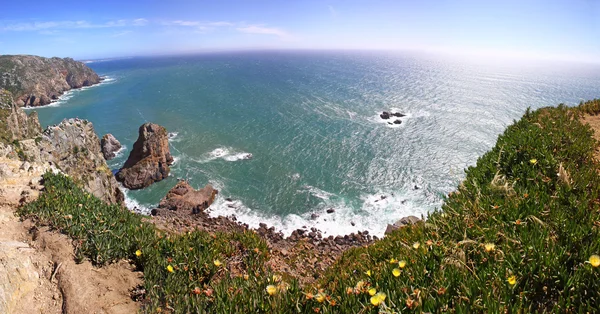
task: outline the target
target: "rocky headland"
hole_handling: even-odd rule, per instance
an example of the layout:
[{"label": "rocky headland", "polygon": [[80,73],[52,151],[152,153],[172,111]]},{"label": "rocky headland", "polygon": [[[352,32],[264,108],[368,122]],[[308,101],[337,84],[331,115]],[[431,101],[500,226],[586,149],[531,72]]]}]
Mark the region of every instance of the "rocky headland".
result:
[{"label": "rocky headland", "polygon": [[0,55],[0,87],[9,91],[13,94],[16,105],[21,107],[40,106],[49,104],[65,92],[71,89],[94,85],[99,83],[101,79],[94,71],[81,62],[76,61],[70,58],[46,58],[37,56],[23,55]]},{"label": "rocky headland", "polygon": [[139,127],[139,135],[127,160],[124,165],[116,175],[117,180],[121,182],[127,189],[140,189],[162,180],[168,177],[170,170],[170,166],[174,160],[170,152],[167,132],[165,128],[159,125],[152,123],[146,123]]}]

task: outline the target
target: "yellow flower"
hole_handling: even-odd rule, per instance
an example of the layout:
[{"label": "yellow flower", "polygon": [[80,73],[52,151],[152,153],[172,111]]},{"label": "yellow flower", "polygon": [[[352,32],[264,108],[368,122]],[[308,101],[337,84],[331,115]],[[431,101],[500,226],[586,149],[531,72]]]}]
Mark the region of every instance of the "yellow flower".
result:
[{"label": "yellow flower", "polygon": [[366,272],[365,273],[366,275],[370,277],[372,274],[373,273],[369,270]]},{"label": "yellow flower", "polygon": [[174,269],[173,266],[169,265],[167,267],[167,271],[172,273],[173,271],[174,273]]},{"label": "yellow flower", "polygon": [[589,259],[589,263],[594,267],[596,267],[600,266],[600,256],[596,255],[591,255]]},{"label": "yellow flower", "polygon": [[248,280],[249,279],[249,275],[245,274],[246,275],[243,275],[244,280]]},{"label": "yellow flower", "polygon": [[373,304],[375,306],[379,306],[385,300],[386,296],[384,293],[380,292],[370,298],[371,304]]},{"label": "yellow flower", "polygon": [[220,267],[222,264],[223,263],[219,260],[217,259],[213,261],[214,265],[218,267]]},{"label": "yellow flower", "polygon": [[277,287],[273,285],[268,285],[266,288],[267,293],[271,296],[275,295],[277,292]]},{"label": "yellow flower", "polygon": [[484,245],[485,249],[486,252],[490,252],[495,250],[495,244],[491,243],[487,243]]},{"label": "yellow flower", "polygon": [[537,164],[538,160],[537,162],[537,159],[532,159],[531,158],[530,163],[534,165]]},{"label": "yellow flower", "polygon": [[399,260],[399,266],[400,268],[404,268],[406,266],[406,262],[405,260],[401,260],[400,262]]},{"label": "yellow flower", "polygon": [[415,242],[412,246],[414,249],[418,249],[420,247],[420,243],[419,242]]},{"label": "yellow flower", "polygon": [[274,282],[278,282],[282,280],[281,276],[277,275],[273,275],[272,277],[272,281]]},{"label": "yellow flower", "polygon": [[320,303],[324,302],[326,298],[326,295],[320,292],[315,296],[315,299]]},{"label": "yellow flower", "polygon": [[400,276],[401,272],[399,269],[396,268],[392,270],[392,273],[394,277],[396,277]]},{"label": "yellow flower", "polygon": [[395,258],[391,258],[389,262],[391,264],[397,263],[398,262]]},{"label": "yellow flower", "polygon": [[142,255],[142,254],[141,250],[136,250],[135,255],[138,257]]},{"label": "yellow flower", "polygon": [[372,288],[368,290],[368,292],[370,296],[374,296],[376,293],[376,289],[374,288]]},{"label": "yellow flower", "polygon": [[512,275],[508,277],[507,282],[511,285],[515,285],[516,283],[516,276]]}]

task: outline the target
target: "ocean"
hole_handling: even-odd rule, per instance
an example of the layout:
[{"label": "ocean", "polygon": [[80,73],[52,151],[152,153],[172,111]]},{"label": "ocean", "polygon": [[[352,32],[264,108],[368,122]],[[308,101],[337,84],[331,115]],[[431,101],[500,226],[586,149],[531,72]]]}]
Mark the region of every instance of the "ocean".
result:
[{"label": "ocean", "polygon": [[[77,117],[91,120],[99,137],[110,132],[126,147],[108,165],[115,170],[123,165],[143,123],[152,122],[165,126],[172,136],[170,143],[175,162],[169,178],[142,190],[125,191],[127,207],[147,214],[180,178],[187,178],[196,189],[209,183],[219,190],[219,197],[209,210],[212,215],[233,215],[253,228],[264,222],[288,235],[295,229],[316,227],[326,235],[341,235],[366,229],[373,235],[382,236],[388,224],[408,215],[423,216],[440,207],[446,195],[455,189],[464,177],[464,169],[475,164],[477,159],[494,145],[498,135],[529,107],[533,109],[563,103],[576,106],[580,101],[600,97],[600,66],[545,62],[534,63],[491,60],[483,61],[411,53],[369,52],[269,51],[259,52],[211,53],[183,56],[127,58],[89,62],[88,66],[107,78],[102,84],[69,92],[51,106],[36,109],[44,126],[58,123],[65,118]],[[378,116],[383,111],[401,112],[400,124],[389,124]]]}]

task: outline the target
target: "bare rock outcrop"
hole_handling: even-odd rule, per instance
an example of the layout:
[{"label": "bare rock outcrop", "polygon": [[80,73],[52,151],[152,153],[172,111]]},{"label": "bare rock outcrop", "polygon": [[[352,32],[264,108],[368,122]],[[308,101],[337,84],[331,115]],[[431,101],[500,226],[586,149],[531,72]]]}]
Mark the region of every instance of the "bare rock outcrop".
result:
[{"label": "bare rock outcrop", "polygon": [[137,140],[134,144],[129,156],[122,169],[117,173],[116,177],[123,185],[129,189],[140,189],[162,180],[168,177],[170,170],[169,166],[174,162],[170,152],[167,132],[165,128],[159,125],[151,123],[146,123],[139,127],[139,135]]},{"label": "bare rock outcrop", "polygon": [[106,160],[110,160],[116,156],[116,152],[120,150],[122,147],[121,143],[111,134],[110,133],[104,135],[101,140],[101,148],[103,155]]},{"label": "bare rock outcrop", "polygon": [[36,138],[42,131],[38,118],[37,112],[33,112],[28,115],[16,105],[16,104],[13,100],[12,94],[7,90],[0,88],[0,141],[7,142],[29,138]]},{"label": "bare rock outcrop", "polygon": [[49,162],[53,164],[70,176],[85,189],[97,197],[109,203],[121,203],[124,198],[123,194],[120,190],[112,172],[107,165],[100,148],[100,142],[94,130],[92,123],[86,120],[76,119],[65,119],[58,125],[50,126],[45,130],[35,146],[30,149],[23,145],[24,153],[30,159],[38,158],[42,161]]},{"label": "bare rock outcrop", "polygon": [[422,221],[422,219],[415,216],[408,216],[402,218],[393,224],[388,224],[388,225],[385,232],[386,235],[394,231],[395,230],[411,225],[416,224]]},{"label": "bare rock outcrop", "polygon": [[47,58],[35,56],[23,55],[2,55],[0,58],[0,87],[9,90],[13,95],[18,106],[40,106],[49,104],[66,91],[75,88],[79,88],[99,83],[101,79],[94,71],[81,62],[76,61],[70,58]]},{"label": "bare rock outcrop", "polygon": [[159,204],[159,209],[164,209],[181,211],[185,211],[193,214],[197,214],[204,211],[206,209],[213,203],[218,193],[209,183],[203,188],[199,190],[195,190],[187,181],[180,181],[173,187],[161,201]]}]

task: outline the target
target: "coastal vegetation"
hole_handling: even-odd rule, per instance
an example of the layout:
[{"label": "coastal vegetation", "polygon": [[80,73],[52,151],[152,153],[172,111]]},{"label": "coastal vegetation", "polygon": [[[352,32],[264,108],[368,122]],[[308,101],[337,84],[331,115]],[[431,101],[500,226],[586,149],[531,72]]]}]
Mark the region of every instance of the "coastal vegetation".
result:
[{"label": "coastal vegetation", "polygon": [[252,231],[215,233],[199,231],[179,234],[157,229],[153,224],[117,205],[108,205],[80,188],[68,177],[58,174],[46,174],[44,178],[45,192],[35,201],[20,208],[19,213],[60,230],[74,239],[77,258],[90,260],[99,266],[122,259],[129,259],[143,272],[145,293],[141,297],[144,312],[203,313],[377,313],[422,312],[597,312],[600,308],[600,188],[599,165],[594,155],[598,147],[591,128],[580,121],[582,114],[600,114],[600,101],[593,100],[572,109],[562,105],[527,112],[499,136],[495,147],[479,159],[476,165],[467,169],[465,179],[455,192],[451,193],[440,210],[430,214],[427,221],[398,229],[372,245],[348,250],[311,285],[301,286],[296,279],[285,273],[274,273],[265,265],[270,253],[265,241]]}]

